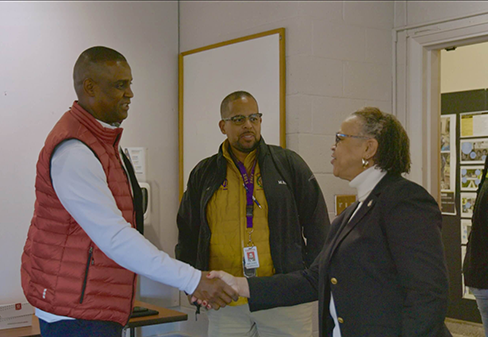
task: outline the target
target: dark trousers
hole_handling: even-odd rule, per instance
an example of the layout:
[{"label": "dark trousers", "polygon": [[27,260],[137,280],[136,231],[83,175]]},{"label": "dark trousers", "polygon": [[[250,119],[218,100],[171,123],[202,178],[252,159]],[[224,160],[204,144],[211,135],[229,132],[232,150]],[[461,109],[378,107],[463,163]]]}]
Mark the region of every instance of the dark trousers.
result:
[{"label": "dark trousers", "polygon": [[94,321],[77,319],[75,320],[62,320],[57,322],[49,323],[39,319],[39,323],[42,337],[116,337],[121,337],[123,327],[119,323],[104,321]]}]

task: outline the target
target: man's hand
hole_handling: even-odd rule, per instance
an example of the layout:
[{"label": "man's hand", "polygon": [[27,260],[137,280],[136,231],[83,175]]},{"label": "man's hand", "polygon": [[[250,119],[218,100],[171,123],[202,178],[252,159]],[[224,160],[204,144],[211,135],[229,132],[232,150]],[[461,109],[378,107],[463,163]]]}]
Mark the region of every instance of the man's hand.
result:
[{"label": "man's hand", "polygon": [[207,278],[218,278],[222,280],[230,286],[237,292],[239,296],[249,298],[250,294],[249,286],[246,278],[242,277],[235,277],[223,271],[211,271],[207,276]]},{"label": "man's hand", "polygon": [[187,295],[188,301],[190,305],[195,305],[200,304],[201,306],[202,302],[201,299],[199,302],[198,299],[196,297],[191,295]]},{"label": "man's hand", "polygon": [[237,301],[238,299],[238,292],[222,280],[218,278],[209,279],[205,276],[209,272],[202,272],[202,276],[200,282],[192,296],[202,301],[201,304],[206,307],[210,306],[217,311],[220,307],[224,307],[232,301],[232,300]]}]

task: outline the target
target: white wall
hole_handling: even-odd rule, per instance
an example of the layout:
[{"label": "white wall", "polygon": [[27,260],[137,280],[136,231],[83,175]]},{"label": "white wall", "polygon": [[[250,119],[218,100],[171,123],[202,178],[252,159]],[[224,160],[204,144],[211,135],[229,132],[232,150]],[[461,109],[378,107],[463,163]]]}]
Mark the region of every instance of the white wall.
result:
[{"label": "white wall", "polygon": [[460,91],[474,90],[488,88],[488,43],[480,43],[475,45],[463,46],[451,51],[441,50],[441,93],[455,92]]},{"label": "white wall", "polygon": [[[146,236],[159,247],[172,255],[177,238],[175,222],[178,203],[178,127],[177,98],[178,10],[176,2],[144,2],[140,3],[120,2],[29,2],[1,2],[0,8],[0,113],[2,120],[0,131],[1,152],[3,160],[0,181],[1,198],[0,209],[1,218],[0,231],[0,305],[24,299],[20,284],[20,258],[33,211],[35,166],[38,154],[49,131],[62,114],[69,108],[76,97],[72,84],[72,68],[81,51],[95,45],[105,45],[113,48],[124,54],[131,66],[134,80],[133,89],[135,94],[128,118],[123,125],[125,129],[121,145],[148,147],[147,179],[152,188],[152,224],[146,227]],[[179,293],[168,287],[156,287],[143,280],[144,291],[160,298],[163,304],[174,305]]]}]

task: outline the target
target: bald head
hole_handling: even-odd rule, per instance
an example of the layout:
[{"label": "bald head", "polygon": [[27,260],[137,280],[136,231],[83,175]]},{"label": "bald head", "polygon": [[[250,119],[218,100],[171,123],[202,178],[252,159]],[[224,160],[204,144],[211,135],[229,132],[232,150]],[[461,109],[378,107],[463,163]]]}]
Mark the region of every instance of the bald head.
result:
[{"label": "bald head", "polygon": [[245,91],[236,91],[226,96],[223,100],[220,108],[221,118],[227,118],[230,112],[230,107],[229,107],[231,103],[239,99],[243,99],[252,100],[257,104],[257,102],[255,98],[249,93]]},{"label": "bald head", "polygon": [[127,62],[126,58],[118,52],[110,48],[101,46],[95,46],[84,51],[79,57],[75,64],[73,73],[74,87],[79,100],[83,97],[83,83],[85,79],[96,77],[100,71],[100,67],[107,63],[120,61]]},{"label": "bald head", "polygon": [[134,95],[131,89],[132,79],[131,69],[127,62],[126,58],[118,52],[110,48],[98,46],[90,48],[84,51],[80,56],[75,64],[73,75],[75,91],[78,97],[78,104],[97,119],[112,125],[118,126],[128,115],[129,106]]}]

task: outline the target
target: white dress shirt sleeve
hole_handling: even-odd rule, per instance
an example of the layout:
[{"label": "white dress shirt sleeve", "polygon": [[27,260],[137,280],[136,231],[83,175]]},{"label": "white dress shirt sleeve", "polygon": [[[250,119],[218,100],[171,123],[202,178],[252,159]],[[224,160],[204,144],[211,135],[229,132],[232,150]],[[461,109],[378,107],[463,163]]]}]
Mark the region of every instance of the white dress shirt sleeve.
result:
[{"label": "white dress shirt sleeve", "polygon": [[83,229],[95,244],[110,258],[124,268],[158,282],[177,288],[190,294],[194,292],[201,278],[201,272],[187,264],[172,258],[166,253],[157,249],[154,245],[145,238],[124,219],[108,186],[105,173],[101,164],[92,151],[80,141],[72,139],[64,142],[56,149],[51,160],[51,176],[55,192],[64,207]]}]

